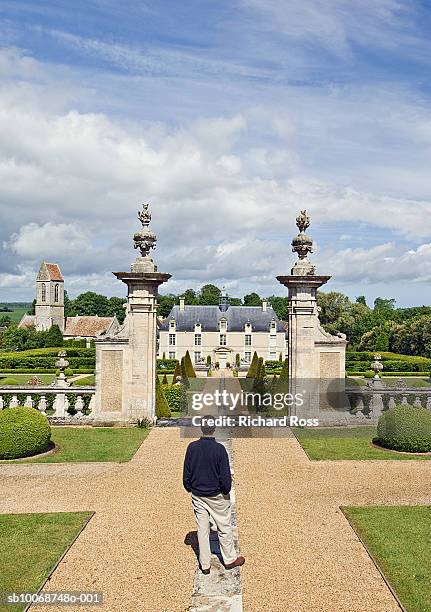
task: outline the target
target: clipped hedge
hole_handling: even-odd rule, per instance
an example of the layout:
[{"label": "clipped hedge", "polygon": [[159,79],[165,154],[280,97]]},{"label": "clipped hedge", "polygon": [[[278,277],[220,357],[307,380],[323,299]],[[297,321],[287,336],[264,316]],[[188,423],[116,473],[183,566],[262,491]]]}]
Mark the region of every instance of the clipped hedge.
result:
[{"label": "clipped hedge", "polygon": [[181,412],[185,410],[187,405],[185,391],[182,385],[170,385],[163,388],[164,394],[169,407],[171,412]]},{"label": "clipped hedge", "polygon": [[424,408],[407,405],[398,405],[384,412],[383,412],[379,419],[377,430],[378,439],[381,445],[392,450],[417,453],[427,452],[431,452],[431,412]]},{"label": "clipped hedge", "polygon": [[394,373],[395,376],[401,373],[407,373],[412,372],[416,373],[429,372],[431,369],[431,359],[423,357],[404,355],[387,352],[380,353],[378,350],[374,353],[370,352],[363,352],[351,351],[346,353],[346,369],[350,372],[354,372],[363,373],[370,369],[371,362],[374,361],[374,354],[380,354],[384,373]]},{"label": "clipped hedge", "polygon": [[31,456],[44,452],[48,450],[51,437],[51,429],[47,418],[35,409],[21,406],[14,408],[6,408],[0,412],[0,459],[14,459]]},{"label": "clipped hedge", "polygon": [[174,359],[157,359],[157,371],[160,373],[170,374],[174,373],[178,363],[179,363],[178,360]]}]

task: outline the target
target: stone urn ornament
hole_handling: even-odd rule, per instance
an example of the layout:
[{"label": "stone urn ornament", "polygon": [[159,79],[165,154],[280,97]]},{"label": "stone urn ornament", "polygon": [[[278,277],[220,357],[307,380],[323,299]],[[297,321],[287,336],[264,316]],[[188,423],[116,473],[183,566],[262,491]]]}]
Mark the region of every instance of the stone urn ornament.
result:
[{"label": "stone urn ornament", "polygon": [[65,359],[67,355],[66,351],[59,351],[58,356],[59,359],[55,362],[55,366],[61,371],[55,382],[55,387],[69,387],[70,385],[65,374],[65,369],[69,366],[69,362]]},{"label": "stone urn ornament", "polygon": [[379,371],[380,373],[383,369],[383,365],[381,362],[381,355],[377,354],[374,355],[374,360],[371,365],[371,368],[374,372],[374,380],[380,380]]}]

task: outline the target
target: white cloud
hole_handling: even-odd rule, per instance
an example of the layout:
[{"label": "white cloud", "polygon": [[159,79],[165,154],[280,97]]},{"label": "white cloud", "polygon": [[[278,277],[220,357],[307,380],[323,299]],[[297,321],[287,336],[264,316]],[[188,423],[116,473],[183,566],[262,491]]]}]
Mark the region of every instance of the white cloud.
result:
[{"label": "white cloud", "polygon": [[[343,98],[342,93],[298,95],[287,111],[280,112],[279,104],[247,107],[231,116],[202,118],[177,125],[128,122],[99,113],[79,111],[62,95],[45,105],[47,90],[55,86],[29,82],[28,70],[38,73],[40,67],[0,53],[16,80],[0,88],[0,204],[4,223],[0,230],[0,240],[5,244],[0,284],[28,286],[29,270],[36,271],[40,258],[59,260],[74,293],[92,285],[105,292],[122,292],[122,287],[110,276],[110,269],[127,269],[134,255],[131,236],[137,226],[136,211],[142,201],[151,200],[154,226],[160,241],[154,256],[160,268],[175,275],[171,287],[194,285],[208,281],[226,282],[239,290],[262,289],[269,294],[278,289],[274,276],[288,271],[293,261],[290,245],[297,211],[305,207],[312,213],[313,229],[330,219],[342,235],[354,233],[347,229],[360,223],[387,233],[383,246],[328,252],[325,242],[316,259],[322,273],[332,273],[341,281],[407,280],[426,281],[427,241],[431,235],[431,195],[426,187],[427,174],[421,169],[424,197],[392,196],[385,189],[362,188],[336,173],[352,163],[352,153],[360,142],[364,176],[374,161],[364,154],[364,124],[373,131],[373,117],[365,111],[376,109],[383,98],[381,90],[372,107],[354,100],[353,91]],[[426,124],[423,105],[396,98],[390,100],[391,113],[380,112],[375,127],[413,140],[418,147],[418,126]],[[326,163],[329,145],[341,151],[331,174],[316,169]],[[409,162],[401,158],[385,167],[391,188],[397,179],[397,171]],[[411,241],[412,249],[404,248],[401,254],[389,244],[393,233]],[[411,131],[401,124],[410,107]],[[392,150],[392,142],[381,146],[388,159]],[[17,92],[24,85],[31,95],[20,97]]]}]

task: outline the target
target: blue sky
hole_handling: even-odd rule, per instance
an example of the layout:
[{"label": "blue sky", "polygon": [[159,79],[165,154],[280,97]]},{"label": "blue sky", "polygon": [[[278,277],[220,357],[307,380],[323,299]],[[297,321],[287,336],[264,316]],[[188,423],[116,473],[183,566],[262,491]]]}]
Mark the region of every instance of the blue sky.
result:
[{"label": "blue sky", "polygon": [[177,292],[209,281],[226,285],[233,295],[255,290],[263,294],[283,293],[273,277],[289,270],[294,260],[289,244],[295,232],[294,219],[300,208],[307,208],[313,218],[310,233],[316,241],[314,260],[320,272],[334,275],[328,287],[356,295],[396,297],[399,306],[431,302],[431,190],[430,41],[431,9],[423,2],[403,2],[396,0],[241,0],[234,2],[130,2],[89,1],[0,2],[0,204],[2,212],[0,275],[0,300],[32,299],[35,271],[43,258],[60,262],[70,295],[88,289],[116,295],[123,291],[109,271],[128,267],[134,255],[130,245],[140,202],[150,200],[159,244],[155,256],[160,268],[174,275],[166,289]]}]

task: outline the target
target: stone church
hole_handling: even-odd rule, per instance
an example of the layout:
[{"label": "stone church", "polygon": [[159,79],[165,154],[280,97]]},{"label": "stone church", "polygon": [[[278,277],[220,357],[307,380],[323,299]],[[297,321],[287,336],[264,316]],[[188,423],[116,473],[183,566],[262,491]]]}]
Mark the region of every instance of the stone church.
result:
[{"label": "stone church", "polygon": [[281,356],[283,360],[287,354],[287,331],[266,299],[262,301],[261,306],[254,307],[244,306],[230,306],[228,294],[222,291],[219,306],[203,305],[186,305],[184,298],[180,298],[180,304],[173,307],[169,315],[164,320],[159,330],[159,339],[158,358],[164,355],[168,358],[181,360],[187,350],[195,364],[205,363],[209,356],[213,365],[218,363],[220,368],[225,368],[228,363],[234,367],[238,354],[242,365],[250,364],[254,352],[265,360],[277,360]]},{"label": "stone church", "polygon": [[50,263],[43,261],[36,279],[36,299],[34,315],[24,315],[18,326],[20,328],[34,326],[36,330],[41,331],[50,329],[52,325],[58,325],[65,339],[95,339],[109,333],[115,333],[120,326],[116,317],[81,316],[65,317],[64,312],[64,279],[59,265],[55,263]]}]

